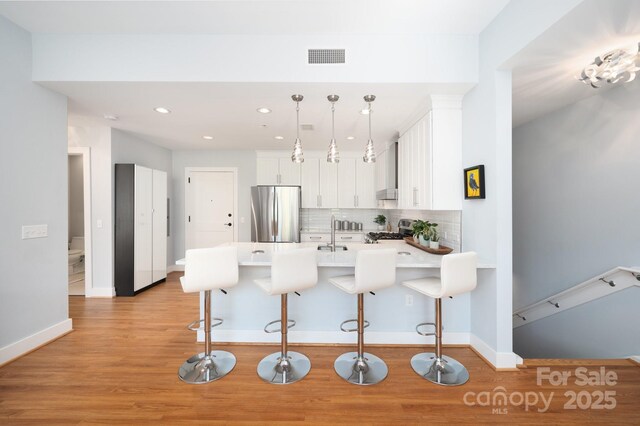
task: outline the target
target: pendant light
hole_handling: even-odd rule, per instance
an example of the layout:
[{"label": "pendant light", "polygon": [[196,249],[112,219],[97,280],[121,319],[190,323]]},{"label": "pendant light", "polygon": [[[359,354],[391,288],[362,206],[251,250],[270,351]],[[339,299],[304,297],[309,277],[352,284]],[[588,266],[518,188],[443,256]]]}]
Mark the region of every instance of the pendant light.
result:
[{"label": "pendant light", "polygon": [[303,163],[304,161],[303,153],[302,148],[301,141],[299,137],[299,131],[300,127],[299,120],[299,103],[304,99],[303,95],[297,94],[291,96],[292,100],[296,103],[296,137],[293,152],[291,158],[292,162],[297,163]]},{"label": "pendant light", "polygon": [[371,103],[376,99],[375,95],[367,95],[363,98],[368,104],[368,108],[369,114],[368,112],[369,124],[369,138],[367,143],[363,160],[366,163],[375,163],[376,159],[376,155],[374,149],[373,142],[371,134],[371,122],[372,110]]},{"label": "pendant light", "polygon": [[339,163],[339,155],[335,138],[334,118],[335,108],[335,104],[339,99],[339,95],[330,95],[326,98],[331,102],[332,120],[332,136],[327,156],[327,162],[332,163]]}]

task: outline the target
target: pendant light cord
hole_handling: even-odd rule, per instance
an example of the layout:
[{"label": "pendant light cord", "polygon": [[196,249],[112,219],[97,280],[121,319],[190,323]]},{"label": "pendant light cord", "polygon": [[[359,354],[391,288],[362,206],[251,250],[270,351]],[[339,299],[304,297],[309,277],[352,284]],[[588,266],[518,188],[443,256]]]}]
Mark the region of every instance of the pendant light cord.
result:
[{"label": "pendant light cord", "polygon": [[371,139],[371,119],[372,111],[371,104],[370,102],[368,103],[369,109],[369,115],[368,113],[369,119],[369,139]]},{"label": "pendant light cord", "polygon": [[296,102],[296,107],[297,123],[297,127],[296,128],[297,130],[296,135],[298,140],[299,138],[299,106],[299,102]]},{"label": "pendant light cord", "polygon": [[335,107],[335,102],[332,102],[332,139],[335,139],[335,121],[334,117]]}]

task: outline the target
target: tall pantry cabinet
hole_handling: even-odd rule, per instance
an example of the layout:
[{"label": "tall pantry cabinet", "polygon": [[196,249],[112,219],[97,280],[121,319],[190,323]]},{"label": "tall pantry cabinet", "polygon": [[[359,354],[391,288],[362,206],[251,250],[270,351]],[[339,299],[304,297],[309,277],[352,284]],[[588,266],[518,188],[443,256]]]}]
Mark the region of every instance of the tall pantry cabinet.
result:
[{"label": "tall pantry cabinet", "polygon": [[115,274],[115,288],[117,296],[132,296],[147,287],[166,279],[167,233],[167,172],[152,169],[133,164],[115,164],[115,240],[114,244]]}]

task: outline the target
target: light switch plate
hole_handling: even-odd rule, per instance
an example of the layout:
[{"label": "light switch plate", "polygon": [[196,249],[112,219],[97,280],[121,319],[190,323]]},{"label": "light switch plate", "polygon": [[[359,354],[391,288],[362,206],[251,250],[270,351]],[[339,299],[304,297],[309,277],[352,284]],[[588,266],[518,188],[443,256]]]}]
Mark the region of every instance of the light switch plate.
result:
[{"label": "light switch plate", "polygon": [[48,224],[44,224],[40,225],[22,225],[22,239],[44,238],[48,236]]}]

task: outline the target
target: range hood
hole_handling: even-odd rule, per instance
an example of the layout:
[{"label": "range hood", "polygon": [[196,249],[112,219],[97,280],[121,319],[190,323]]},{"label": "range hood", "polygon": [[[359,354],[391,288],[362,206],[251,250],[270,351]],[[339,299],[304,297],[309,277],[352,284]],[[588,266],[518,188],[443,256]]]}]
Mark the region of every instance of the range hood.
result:
[{"label": "range hood", "polygon": [[376,192],[376,200],[397,200],[398,196],[398,154],[397,156],[398,148],[398,143],[396,142],[389,146],[384,157],[384,167],[387,185],[387,188]]}]

